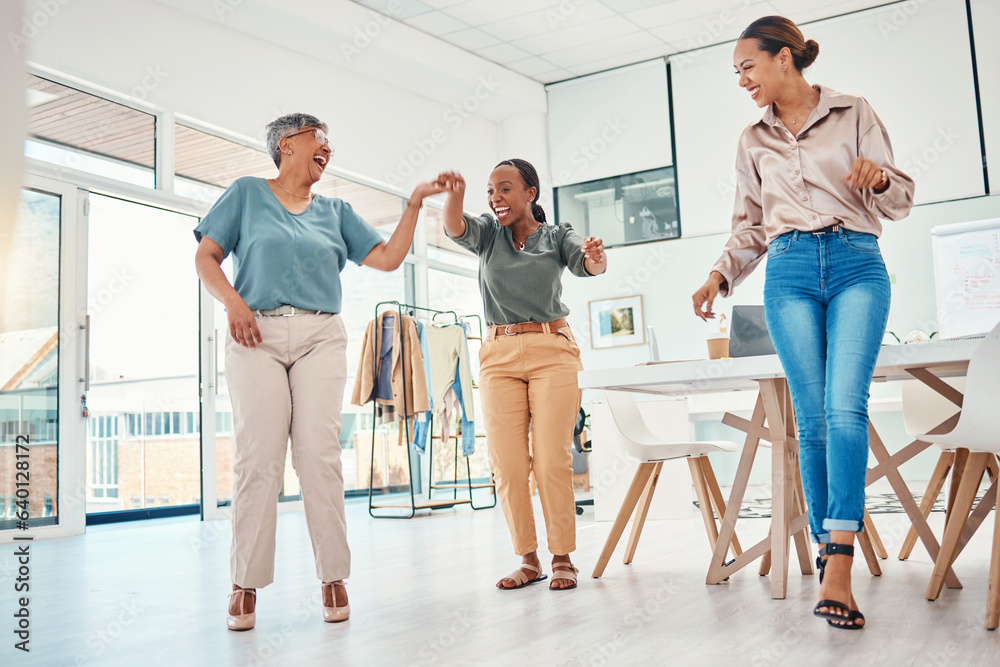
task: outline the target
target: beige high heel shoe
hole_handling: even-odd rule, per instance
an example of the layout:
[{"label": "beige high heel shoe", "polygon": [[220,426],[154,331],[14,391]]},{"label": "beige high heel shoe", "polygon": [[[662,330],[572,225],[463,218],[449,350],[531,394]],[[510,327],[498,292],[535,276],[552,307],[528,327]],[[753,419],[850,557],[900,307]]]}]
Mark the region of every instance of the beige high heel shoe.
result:
[{"label": "beige high heel shoe", "polygon": [[341,607],[337,606],[336,592],[334,587],[338,585],[346,591],[343,580],[332,582],[323,582],[321,588],[321,596],[329,586],[333,606],[327,607],[324,600],[323,613],[324,621],[333,623],[342,622],[348,620],[350,613],[350,607],[349,603]]},{"label": "beige high heel shoe", "polygon": [[[239,631],[248,630],[253,628],[255,624],[255,610],[251,612],[239,614],[228,614],[227,621],[227,626],[230,630]],[[255,603],[256,594],[255,589],[246,589],[240,588],[230,593],[230,605],[234,596],[239,595],[239,610],[242,611],[244,607],[245,598],[247,594],[252,595]]]}]

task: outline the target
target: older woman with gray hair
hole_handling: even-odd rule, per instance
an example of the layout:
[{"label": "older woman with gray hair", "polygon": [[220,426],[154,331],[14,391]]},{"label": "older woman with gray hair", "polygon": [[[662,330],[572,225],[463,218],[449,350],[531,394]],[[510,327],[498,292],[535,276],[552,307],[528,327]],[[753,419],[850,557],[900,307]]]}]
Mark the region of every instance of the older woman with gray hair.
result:
[{"label": "older woman with gray hair", "polygon": [[[323,598],[323,619],[329,622],[347,621],[350,611],[343,580],[349,576],[350,554],[347,544],[340,443],[342,402],[347,375],[346,330],[340,316],[342,292],[340,274],[347,261],[389,272],[398,269],[410,247],[423,197],[444,191],[436,181],[420,184],[414,190],[392,236],[386,241],[344,201],[314,194],[311,188],[322,176],[334,152],[327,139],[327,125],[309,114],[285,114],[267,125],[267,145],[279,173],[272,179],[241,177],[230,186],[196,228],[196,271],[210,293],[226,306],[230,334],[226,346],[226,368],[233,409],[235,442],[231,561],[232,589],[227,624],[231,630],[247,630],[255,625],[255,590],[273,582],[277,498],[282,481],[286,451],[290,437],[293,464],[298,475]],[[221,270],[221,262],[231,253],[235,256],[233,285]]]}]

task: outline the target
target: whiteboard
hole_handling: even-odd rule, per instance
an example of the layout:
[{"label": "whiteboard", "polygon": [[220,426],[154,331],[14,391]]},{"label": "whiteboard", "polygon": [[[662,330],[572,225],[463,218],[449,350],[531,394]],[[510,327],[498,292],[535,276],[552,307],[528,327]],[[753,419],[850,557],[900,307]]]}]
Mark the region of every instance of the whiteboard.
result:
[{"label": "whiteboard", "polygon": [[547,86],[549,143],[552,181],[556,187],[673,165],[672,144],[670,134],[670,112],[666,61],[658,59]]},{"label": "whiteboard", "polygon": [[932,229],[939,335],[945,339],[988,333],[1000,320],[1000,217],[988,220],[939,226]]},{"label": "whiteboard", "polygon": [[[963,0],[935,0],[921,3],[900,3],[803,25],[804,35],[819,42],[820,53],[816,63],[805,71],[807,81],[866,98],[888,129],[897,165],[916,180],[915,203],[927,203],[985,194],[966,8]],[[724,232],[731,228],[735,156],[738,137],[745,127],[764,113],[737,84],[732,61],[733,42],[670,57],[680,211],[685,236]],[[991,69],[980,60],[980,76]]]}]

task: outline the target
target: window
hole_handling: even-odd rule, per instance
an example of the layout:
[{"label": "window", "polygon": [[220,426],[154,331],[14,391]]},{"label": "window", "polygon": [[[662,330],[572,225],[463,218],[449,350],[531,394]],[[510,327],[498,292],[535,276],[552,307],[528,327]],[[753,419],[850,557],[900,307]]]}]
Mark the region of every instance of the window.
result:
[{"label": "window", "polygon": [[667,167],[659,169],[556,188],[556,221],[571,223],[582,235],[602,237],[606,247],[627,245],[676,238],[681,235],[678,213],[674,167]]},{"label": "window", "polygon": [[26,156],[143,186],[155,187],[155,116],[33,75],[27,75],[28,119],[27,123],[28,139],[25,144]]}]

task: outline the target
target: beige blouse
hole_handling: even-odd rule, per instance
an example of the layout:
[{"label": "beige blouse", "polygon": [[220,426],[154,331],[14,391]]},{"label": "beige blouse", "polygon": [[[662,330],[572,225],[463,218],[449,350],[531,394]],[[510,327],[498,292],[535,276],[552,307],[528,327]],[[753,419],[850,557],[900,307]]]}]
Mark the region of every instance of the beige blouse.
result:
[{"label": "beige blouse", "polygon": [[[823,86],[814,86],[820,93],[819,104],[812,111],[797,136],[793,136],[769,106],[761,118],[747,127],[740,138],[736,161],[737,188],[732,223],[733,230],[720,258],[712,268],[726,278],[719,294],[729,296],[763,258],[772,239],[794,230],[807,232],[838,224],[849,230],[881,235],[882,228],[878,216],[897,221],[908,215],[913,201],[914,181],[894,165],[892,151],[887,131],[869,104],[861,97],[840,93]],[[886,171],[890,183],[884,192],[877,194],[871,189],[852,189],[845,179],[858,156],[869,159]]]}]

